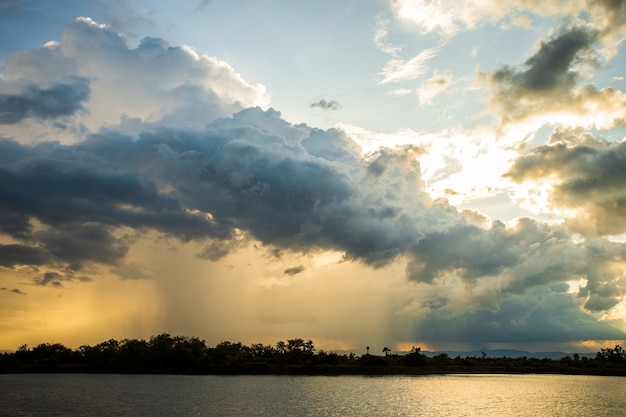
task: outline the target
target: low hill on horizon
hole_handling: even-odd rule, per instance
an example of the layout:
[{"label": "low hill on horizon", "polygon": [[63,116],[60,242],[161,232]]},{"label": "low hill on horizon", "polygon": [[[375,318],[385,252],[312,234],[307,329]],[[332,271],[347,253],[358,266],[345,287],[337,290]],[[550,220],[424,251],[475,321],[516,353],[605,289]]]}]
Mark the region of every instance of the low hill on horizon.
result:
[{"label": "low hill on horizon", "polygon": [[[574,353],[568,353],[560,351],[533,352],[510,349],[479,349],[481,350],[465,351],[421,351],[421,353],[429,357],[434,357],[441,354],[446,354],[452,358],[459,356],[462,357],[483,357],[483,352],[487,358],[500,358],[504,357],[513,358],[519,358],[524,357],[538,359],[542,359],[546,358],[554,360],[558,360],[567,356],[573,357]],[[586,357],[591,359],[596,357],[596,352],[578,352],[579,357]]]}]

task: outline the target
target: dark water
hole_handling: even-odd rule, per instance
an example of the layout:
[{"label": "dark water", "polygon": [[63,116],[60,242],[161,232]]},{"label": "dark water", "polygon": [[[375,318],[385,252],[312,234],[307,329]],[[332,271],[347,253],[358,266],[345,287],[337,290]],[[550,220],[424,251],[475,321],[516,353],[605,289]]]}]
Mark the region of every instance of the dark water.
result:
[{"label": "dark water", "polygon": [[234,376],[95,375],[83,374],[64,374],[26,375],[0,375],[0,415],[5,416],[360,416],[626,416],[626,378],[614,377],[543,375],[458,375],[373,377],[343,376],[338,377]]}]

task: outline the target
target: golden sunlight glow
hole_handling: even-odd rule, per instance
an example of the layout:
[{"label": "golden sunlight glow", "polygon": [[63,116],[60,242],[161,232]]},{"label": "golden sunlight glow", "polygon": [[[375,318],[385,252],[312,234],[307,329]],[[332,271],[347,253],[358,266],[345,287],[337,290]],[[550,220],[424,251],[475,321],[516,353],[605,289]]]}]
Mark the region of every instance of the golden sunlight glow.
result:
[{"label": "golden sunlight glow", "polygon": [[[60,341],[69,347],[74,348],[84,344],[95,344],[103,341],[103,337],[110,338],[149,337],[154,324],[161,314],[158,295],[155,291],[154,281],[121,281],[114,277],[103,275],[96,281],[89,283],[64,283],[65,288],[59,289],[32,284],[25,288],[27,296],[0,293],[0,298],[5,305],[15,305],[11,313],[4,312],[5,317],[0,320],[0,331],[3,335],[1,342],[0,349],[12,350],[23,344],[35,346],[41,343],[54,343]],[[38,306],[46,304],[46,314],[42,315]]]},{"label": "golden sunlight glow", "polygon": [[400,341],[395,343],[394,350],[398,352],[411,352],[414,348],[418,348],[422,351],[431,351],[436,350],[431,347],[427,344],[423,342],[416,341],[410,342],[412,341]]},{"label": "golden sunlight glow", "polygon": [[598,352],[604,348],[612,348],[618,345],[624,345],[626,341],[624,340],[587,340],[577,343],[575,342],[571,344],[575,347],[579,347],[579,351]]}]

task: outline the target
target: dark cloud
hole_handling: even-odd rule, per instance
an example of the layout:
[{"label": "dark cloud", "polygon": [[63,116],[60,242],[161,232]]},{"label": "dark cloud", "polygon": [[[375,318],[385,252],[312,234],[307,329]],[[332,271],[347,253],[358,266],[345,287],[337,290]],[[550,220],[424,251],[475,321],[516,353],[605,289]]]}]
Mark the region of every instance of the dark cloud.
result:
[{"label": "dark cloud", "polygon": [[[231,238],[237,229],[275,248],[302,251],[323,247],[345,251],[347,258],[360,260],[370,265],[384,265],[402,253],[422,235],[423,231],[444,220],[437,218],[455,216],[455,209],[433,210],[420,178],[419,167],[410,148],[373,154],[368,162],[362,160],[357,146],[340,131],[322,131],[302,125],[294,126],[282,120],[277,112],[248,109],[231,118],[218,120],[204,131],[158,129],[146,131],[136,138],[106,130],[75,146],[46,143],[28,147],[6,140],[0,142],[0,147],[15,157],[3,159],[0,168],[0,214],[0,230],[25,244],[18,247],[31,255],[67,263],[95,262],[114,263],[123,258],[128,248],[123,239],[115,236],[116,230],[126,227],[136,231],[154,230],[185,241],[208,242],[199,256],[215,260],[233,248]],[[32,230],[32,218],[43,224],[44,230]],[[414,210],[406,211],[407,202]]]},{"label": "dark cloud", "polygon": [[310,107],[315,108],[320,108],[324,110],[340,110],[342,107],[340,103],[335,100],[332,100],[328,101],[325,99],[320,99],[320,100],[311,104]]},{"label": "dark cloud", "polygon": [[[60,285],[78,276],[93,278],[85,272],[87,263],[118,265],[124,261],[134,235],[153,232],[185,241],[193,241],[200,247],[198,257],[216,261],[252,238],[277,251],[287,250],[305,253],[321,249],[342,251],[345,258],[377,268],[401,258],[408,260],[407,276],[414,281],[432,284],[451,276],[469,286],[494,286],[494,290],[480,299],[481,305],[497,306],[523,294],[563,283],[578,276],[587,280],[577,296],[589,311],[603,311],[615,305],[624,291],[615,265],[626,259],[626,247],[621,243],[599,242],[574,243],[564,226],[544,224],[523,218],[511,227],[499,222],[490,223],[473,213],[460,213],[444,201],[433,201],[425,191],[418,160],[421,150],[411,147],[381,150],[363,159],[358,146],[342,132],[332,129],[325,131],[285,122],[277,111],[252,108],[208,125],[204,131],[157,128],[147,124],[136,138],[108,129],[70,146],[50,142],[28,147],[9,140],[0,141],[0,156],[0,172],[0,229],[19,243],[0,247],[1,265],[10,268],[24,265],[53,267],[35,281],[42,285]],[[284,270],[287,275],[302,272],[297,267]]]},{"label": "dark cloud", "polygon": [[[500,273],[503,269],[517,264],[523,249],[519,247],[520,236],[515,236],[515,230],[507,230],[502,223],[496,222],[492,229],[486,230],[473,224],[463,224],[449,228],[443,231],[430,234],[421,239],[413,249],[415,260],[409,264],[408,275],[415,279],[430,282],[440,274],[444,272],[457,270],[463,277],[470,279],[487,275],[494,275]],[[510,245],[513,241],[518,245]]]},{"label": "dark cloud", "polygon": [[0,288],[1,291],[8,291],[17,294],[21,295],[25,295],[27,294],[23,292],[19,289],[18,288],[10,289],[3,287],[4,288]]},{"label": "dark cloud", "polygon": [[300,265],[299,266],[293,267],[288,268],[284,270],[284,274],[286,275],[293,276],[298,274],[304,271],[305,270],[304,266]]},{"label": "dark cloud", "polygon": [[[583,27],[573,27],[566,29],[562,29],[549,41],[541,43],[538,51],[524,63],[521,69],[506,66],[493,73],[481,75],[492,84],[494,91],[492,103],[504,122],[522,121],[527,118],[553,112],[565,112],[585,116],[592,108],[610,111],[624,99],[616,100],[616,94],[609,89],[597,91],[592,85],[580,89],[576,87],[583,78],[581,68],[599,66],[594,54],[593,47],[597,39],[597,33]],[[591,100],[594,105],[588,105]]]},{"label": "dark cloud", "polygon": [[453,276],[471,286],[476,286],[486,279],[496,278],[498,283],[494,288],[494,292],[482,301],[489,305],[497,305],[512,294],[523,294],[535,288],[549,288],[553,285],[571,280],[575,277],[583,277],[587,282],[578,295],[586,300],[585,307],[590,311],[603,311],[617,305],[626,288],[626,281],[618,271],[620,263],[626,258],[626,249],[623,244],[591,239],[579,244],[573,242],[565,226],[544,224],[528,219],[521,219],[511,228],[497,221],[489,228],[466,224],[451,227],[442,232],[427,235],[412,248],[407,269],[408,277],[417,281],[433,283],[435,279]]},{"label": "dark cloud", "polygon": [[88,99],[90,93],[89,80],[79,77],[71,77],[64,81],[54,83],[47,88],[43,89],[36,85],[32,84],[26,87],[18,94],[0,94],[0,124],[13,124],[28,118],[52,119],[71,115],[80,110],[84,110],[82,103]]},{"label": "dark cloud", "polygon": [[52,260],[45,250],[39,246],[34,247],[20,244],[6,244],[4,245],[0,245],[0,266],[11,268],[20,265],[30,265],[34,266],[43,265]]},{"label": "dark cloud", "polygon": [[70,265],[78,265],[86,260],[98,262],[104,264],[114,264],[125,256],[127,248],[123,238],[114,238],[109,229],[105,225],[86,222],[82,224],[71,224],[62,226],[58,228],[35,233],[33,237],[45,247],[53,258]]},{"label": "dark cloud", "polygon": [[526,71],[512,74],[505,70],[494,73],[495,80],[510,77],[511,82],[522,91],[533,92],[568,91],[575,85],[578,75],[571,67],[580,53],[589,49],[594,41],[595,35],[582,28],[576,27],[560,34],[552,40],[542,43],[537,53],[525,62]]},{"label": "dark cloud", "polygon": [[241,247],[241,243],[236,240],[224,241],[221,240],[217,241],[210,241],[203,244],[203,248],[197,255],[200,259],[204,259],[212,261],[217,261],[227,255],[232,251],[237,249]]},{"label": "dark cloud", "polygon": [[[136,139],[113,132],[102,132],[77,145],[46,143],[28,147],[9,140],[0,141],[0,148],[14,157],[2,160],[0,168],[0,211],[3,215],[0,230],[14,238],[34,246],[16,245],[25,255],[11,258],[24,260],[29,254],[38,264],[47,257],[64,263],[90,261],[113,264],[123,257],[127,249],[123,239],[114,236],[115,230],[124,227],[140,230],[155,230],[184,241],[229,240],[237,228],[270,245],[304,251],[317,247],[345,249],[350,258],[361,259],[368,263],[388,262],[400,252],[385,247],[395,240],[409,242],[416,234],[405,228],[396,236],[383,240],[373,239],[376,233],[387,228],[383,223],[391,223],[402,211],[401,195],[367,197],[365,189],[354,189],[353,175],[366,182],[372,180],[377,194],[392,180],[399,191],[420,179],[416,164],[411,175],[401,177],[397,170],[380,167],[372,177],[356,152],[359,148],[337,130],[325,132],[303,126],[292,126],[282,120],[277,112],[249,109],[230,119],[220,120],[203,132],[164,130],[146,131]],[[370,164],[403,163],[410,155],[393,155],[382,151]],[[207,244],[203,257],[215,259],[226,253],[230,245]],[[360,203],[363,197],[383,206],[364,208]],[[32,230],[31,218],[42,223],[44,230]]]},{"label": "dark cloud", "polygon": [[625,334],[620,328],[620,323],[609,321],[598,322],[594,316],[580,310],[574,295],[563,293],[559,293],[539,287],[524,296],[511,296],[492,309],[479,308],[474,309],[469,306],[462,310],[449,306],[433,309],[416,324],[414,337],[427,343],[466,343],[476,346],[483,346],[487,343],[522,343],[535,342],[566,343],[572,341],[623,339]]},{"label": "dark cloud", "polygon": [[578,232],[585,234],[598,235],[622,234],[626,232],[626,142],[611,143],[596,139],[588,133],[579,131],[564,131],[558,128],[552,135],[549,144],[535,148],[528,154],[520,157],[515,161],[506,176],[518,183],[551,179],[555,183],[549,201],[555,208],[573,210],[576,214],[568,219],[568,224]]},{"label": "dark cloud", "polygon": [[52,272],[47,272],[35,279],[36,283],[43,286],[49,285],[55,287],[63,287],[62,281],[67,281],[72,279],[57,272]]}]

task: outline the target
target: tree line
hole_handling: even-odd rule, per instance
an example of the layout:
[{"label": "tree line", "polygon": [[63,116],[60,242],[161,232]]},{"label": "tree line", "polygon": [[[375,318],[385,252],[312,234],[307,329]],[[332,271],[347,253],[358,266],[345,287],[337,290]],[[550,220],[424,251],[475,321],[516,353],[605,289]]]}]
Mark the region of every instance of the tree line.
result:
[{"label": "tree line", "polygon": [[208,346],[205,341],[195,337],[173,336],[165,333],[152,337],[148,340],[126,339],[119,341],[112,339],[93,346],[84,345],[76,349],[71,349],[59,343],[52,344],[44,343],[32,348],[23,345],[14,352],[0,354],[0,373],[35,372],[140,373],[171,374],[297,374],[310,375],[373,374],[492,373],[548,373],[626,375],[626,353],[622,347],[601,349],[593,359],[575,354],[558,359],[514,358],[490,358],[483,354],[479,357],[450,357],[444,353],[429,358],[418,347],[405,354],[392,353],[389,348],[384,348],[381,355],[366,354],[358,356],[353,353],[341,354],[316,349],[312,341],[297,338],[279,342],[274,345],[255,344],[247,345],[225,341],[213,346]]}]

